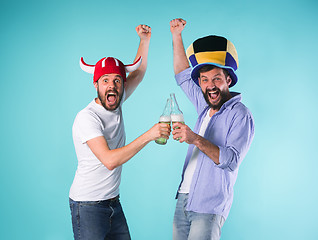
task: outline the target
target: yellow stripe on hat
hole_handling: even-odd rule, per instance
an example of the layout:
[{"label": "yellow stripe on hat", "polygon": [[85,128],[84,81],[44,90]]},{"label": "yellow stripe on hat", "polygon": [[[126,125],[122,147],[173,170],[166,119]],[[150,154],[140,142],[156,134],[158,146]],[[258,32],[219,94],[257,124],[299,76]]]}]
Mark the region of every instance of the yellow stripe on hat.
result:
[{"label": "yellow stripe on hat", "polygon": [[225,65],[226,53],[225,51],[215,51],[211,52],[200,52],[195,54],[195,57],[198,63],[198,64],[210,62],[210,63],[214,63],[219,64],[224,66]]},{"label": "yellow stripe on hat", "polygon": [[191,44],[186,51],[186,54],[188,58],[192,55],[194,54],[193,44]]},{"label": "yellow stripe on hat", "polygon": [[239,64],[238,59],[238,55],[235,47],[228,39],[227,41],[227,52],[231,54],[235,61],[236,61],[237,67],[238,69]]}]

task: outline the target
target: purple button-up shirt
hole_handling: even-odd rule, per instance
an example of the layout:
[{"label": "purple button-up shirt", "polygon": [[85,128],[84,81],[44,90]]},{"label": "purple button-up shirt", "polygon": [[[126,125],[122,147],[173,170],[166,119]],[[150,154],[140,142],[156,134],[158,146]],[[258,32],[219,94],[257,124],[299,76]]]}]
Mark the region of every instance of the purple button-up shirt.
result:
[{"label": "purple button-up shirt", "polygon": [[[241,103],[241,94],[237,93],[231,92],[232,98],[223,104],[219,111],[214,114],[210,120],[204,135],[204,138],[220,148],[219,160],[220,164],[216,165],[207,155],[200,151],[199,152],[197,164],[191,183],[188,200],[187,210],[202,213],[218,214],[222,216],[226,219],[229,213],[233,199],[233,188],[237,177],[239,166],[248,151],[254,135],[254,121],[252,115],[246,106]],[[209,107],[204,98],[201,88],[194,83],[190,76],[191,68],[188,68],[175,76],[177,83],[182,89],[195,107],[199,116],[193,131],[198,134],[204,117],[209,109]],[[194,145],[190,144],[188,149],[182,174],[182,183],[185,170],[191,157]]]}]

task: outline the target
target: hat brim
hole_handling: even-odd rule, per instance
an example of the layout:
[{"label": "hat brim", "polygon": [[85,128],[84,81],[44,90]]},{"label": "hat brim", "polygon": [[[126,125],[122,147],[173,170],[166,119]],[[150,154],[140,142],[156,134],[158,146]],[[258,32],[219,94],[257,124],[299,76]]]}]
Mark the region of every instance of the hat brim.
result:
[{"label": "hat brim", "polygon": [[212,65],[220,68],[225,69],[228,71],[232,81],[229,87],[230,88],[234,86],[237,82],[238,80],[237,76],[234,71],[233,68],[229,67],[214,63],[209,63],[210,62],[206,63],[202,63],[197,65],[192,69],[191,73],[191,77],[194,82],[199,86],[198,79],[200,75],[199,74],[199,70],[203,67],[208,65]]}]

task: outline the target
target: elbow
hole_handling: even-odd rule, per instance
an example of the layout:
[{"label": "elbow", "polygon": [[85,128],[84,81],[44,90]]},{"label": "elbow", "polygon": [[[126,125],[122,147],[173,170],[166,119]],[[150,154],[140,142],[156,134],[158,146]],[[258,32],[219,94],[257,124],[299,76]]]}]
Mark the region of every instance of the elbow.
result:
[{"label": "elbow", "polygon": [[229,159],[228,166],[226,168],[229,172],[233,172],[237,170],[239,166],[240,161],[240,157],[238,153],[237,154],[233,154],[231,158]]},{"label": "elbow", "polygon": [[115,170],[113,169],[117,168],[109,164],[105,165],[105,167],[110,171]]},{"label": "elbow", "polygon": [[111,171],[118,167],[116,164],[112,163],[108,163],[106,167],[107,169]]},{"label": "elbow", "polygon": [[117,166],[118,167],[114,162],[108,160],[104,160],[103,162],[102,160],[103,165],[110,171],[114,170]]},{"label": "elbow", "polygon": [[120,160],[120,156],[116,155],[112,150],[110,151],[99,159],[104,166],[110,171],[111,171],[120,166],[123,163]]},{"label": "elbow", "polygon": [[228,149],[227,148],[226,154],[222,154],[221,153],[222,157],[220,157],[220,164],[217,166],[219,167],[230,172],[233,172],[237,170],[241,161],[240,155],[238,152]]},{"label": "elbow", "polygon": [[230,172],[233,172],[238,169],[238,166],[237,161],[235,161],[230,164],[229,165],[226,169]]},{"label": "elbow", "polygon": [[220,168],[229,172],[234,172],[237,168],[238,170],[238,164],[236,162],[232,162],[226,165],[222,164],[220,164],[216,165]]}]

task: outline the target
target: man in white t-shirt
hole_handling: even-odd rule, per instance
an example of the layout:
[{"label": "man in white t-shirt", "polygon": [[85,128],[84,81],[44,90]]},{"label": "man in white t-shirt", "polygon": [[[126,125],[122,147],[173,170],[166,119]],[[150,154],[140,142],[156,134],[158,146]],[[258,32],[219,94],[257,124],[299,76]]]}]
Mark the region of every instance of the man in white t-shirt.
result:
[{"label": "man in white t-shirt", "polygon": [[[134,64],[125,65],[119,60],[113,57],[103,58],[94,65],[87,65],[82,58],[80,64],[84,71],[94,74],[93,79],[98,96],[86,107],[77,114],[73,126],[73,139],[78,161],[78,167],[69,193],[74,239],[130,239],[129,229],[119,200],[119,188],[121,176],[122,165],[129,160],[149,142],[161,137],[168,139],[170,134],[170,126],[166,124],[156,124],[149,130],[129,144],[125,146],[125,132],[122,113],[122,104],[134,91],[143,78],[147,67],[147,59],[149,44],[151,36],[151,28],[146,25],[140,25],[135,28],[140,38],[140,43]],[[125,72],[131,72],[127,78]]]}]

